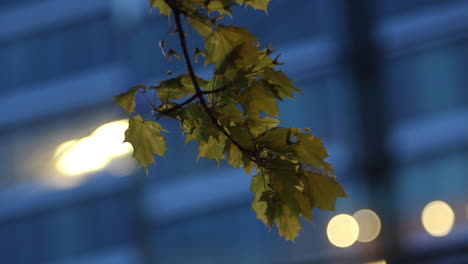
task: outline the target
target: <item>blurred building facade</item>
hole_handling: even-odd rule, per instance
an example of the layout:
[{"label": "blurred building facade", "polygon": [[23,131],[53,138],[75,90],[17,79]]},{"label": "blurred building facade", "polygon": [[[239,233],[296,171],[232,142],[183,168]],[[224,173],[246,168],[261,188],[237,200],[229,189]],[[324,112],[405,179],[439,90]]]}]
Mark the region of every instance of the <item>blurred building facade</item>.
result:
[{"label": "blurred building facade", "polygon": [[[125,118],[124,113],[113,105],[112,96],[137,83],[153,83],[165,77],[168,70],[178,73],[183,72],[183,65],[177,62],[169,64],[160,53],[158,41],[167,37],[168,21],[154,12],[149,16],[147,0],[126,0],[84,1],[58,0],[23,1],[3,0],[0,6],[0,89],[0,105],[4,113],[0,118],[0,256],[2,263],[365,263],[380,260],[402,263],[468,263],[468,134],[468,3],[462,0],[362,1],[354,5],[338,0],[272,1],[268,16],[248,9],[239,11],[232,22],[247,26],[266,42],[271,40],[286,62],[284,68],[306,94],[282,105],[283,126],[307,127],[324,139],[339,178],[352,198],[338,200],[336,212],[316,212],[314,223],[304,223],[304,229],[295,244],[281,240],[274,229],[269,232],[250,208],[252,196],[248,191],[250,177],[223,164],[218,169],[214,161],[196,160],[196,146],[183,144],[175,123],[167,121],[169,153],[166,160],[160,159],[148,176],[126,155],[110,160],[93,172],[81,175],[64,175],[56,166],[61,144],[94,135],[103,124]],[[357,242],[348,248],[337,248],[328,241],[326,230],[328,221],[337,213],[353,214],[365,208],[374,210],[382,220],[382,233],[370,243]],[[436,199],[451,205],[455,218],[453,227],[447,236],[434,237],[427,233],[421,222],[422,209]],[[151,116],[141,101],[141,112]]]}]

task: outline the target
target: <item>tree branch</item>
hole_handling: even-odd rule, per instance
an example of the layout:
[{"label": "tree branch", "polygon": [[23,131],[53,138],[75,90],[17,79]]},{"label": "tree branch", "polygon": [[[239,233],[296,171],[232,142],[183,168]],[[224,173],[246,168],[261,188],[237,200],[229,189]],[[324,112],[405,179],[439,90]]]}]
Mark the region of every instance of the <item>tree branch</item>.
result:
[{"label": "tree branch", "polygon": [[202,94],[212,94],[222,91],[226,90],[229,87],[226,85],[220,88],[208,91],[202,91]]},{"label": "tree branch", "polygon": [[161,115],[166,115],[175,111],[181,108],[199,97],[197,96],[199,95],[195,94],[189,98],[185,101],[180,104],[177,105],[168,109],[167,109],[160,111],[156,110],[156,107],[155,110]]},{"label": "tree branch", "polygon": [[146,95],[146,91],[144,92],[139,91],[139,92],[144,98],[150,106],[154,109],[155,109],[155,105],[151,101]]},{"label": "tree branch", "polygon": [[196,91],[195,96],[199,99],[200,103],[212,122],[222,134],[223,134],[240,150],[253,156],[255,155],[254,151],[246,149],[229,134],[224,127],[220,124],[216,118],[212,113],[204,97],[204,93],[201,89],[195,74],[188,50],[183,28],[180,16],[181,16],[181,10],[177,9],[176,2],[177,1],[171,0],[168,1],[173,10],[180,43],[183,53],[188,71]]},{"label": "tree branch", "polygon": [[[161,110],[157,110],[155,106],[151,103],[147,97],[143,94],[147,100],[153,108],[156,111],[161,115],[166,115],[171,113],[181,108],[199,97],[198,96],[196,93],[180,104],[177,104],[176,106],[166,109],[159,111]],[[209,94],[213,94],[227,89],[228,86],[224,86],[222,87],[214,90],[208,91],[202,91],[202,94],[206,95]]]}]

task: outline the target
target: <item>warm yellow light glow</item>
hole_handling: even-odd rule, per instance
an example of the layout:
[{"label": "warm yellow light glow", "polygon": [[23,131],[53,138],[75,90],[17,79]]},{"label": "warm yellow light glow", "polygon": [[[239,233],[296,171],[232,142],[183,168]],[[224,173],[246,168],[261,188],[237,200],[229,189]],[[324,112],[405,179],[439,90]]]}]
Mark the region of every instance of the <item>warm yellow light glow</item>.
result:
[{"label": "warm yellow light glow", "polygon": [[91,137],[99,138],[101,146],[107,146],[100,151],[106,152],[105,155],[109,157],[115,157],[123,155],[129,153],[133,150],[131,144],[127,142],[123,143],[125,136],[125,132],[128,127],[128,120],[125,119],[108,123],[101,126],[94,131],[91,135]]},{"label": "warm yellow light glow", "polygon": [[468,204],[465,208],[465,215],[468,220]]},{"label": "warm yellow light glow", "polygon": [[128,120],[120,120],[105,124],[96,129],[90,136],[77,140],[68,141],[58,146],[55,152],[56,159],[56,167],[59,172],[65,175],[73,176],[100,170],[107,166],[112,159],[132,152],[132,146],[128,143],[122,143],[124,139],[124,133],[128,126]]},{"label": "warm yellow light glow", "polygon": [[380,261],[376,261],[364,263],[365,264],[387,264],[386,260],[378,260]]},{"label": "warm yellow light glow", "polygon": [[374,240],[379,234],[381,230],[381,222],[377,214],[370,210],[364,209],[366,210],[361,210],[357,212],[353,215],[359,226],[359,235],[357,239],[360,242],[370,242]]},{"label": "warm yellow light glow", "polygon": [[455,216],[453,211],[451,207],[446,203],[442,201],[433,201],[427,205],[423,210],[422,215],[422,222],[424,227],[429,234],[433,236],[439,237],[447,235],[451,230],[454,224]]},{"label": "warm yellow light glow", "polygon": [[348,247],[355,243],[358,237],[359,233],[359,228],[358,224],[355,219],[351,216],[346,214],[341,214],[332,218],[328,224],[327,229],[327,235],[330,242],[334,245],[338,247]]},{"label": "warm yellow light glow", "polygon": [[61,144],[57,147],[56,148],[54,155],[54,159],[55,158],[59,156],[65,151],[70,148],[73,144],[77,142],[77,140],[69,140],[71,141],[67,141]]}]

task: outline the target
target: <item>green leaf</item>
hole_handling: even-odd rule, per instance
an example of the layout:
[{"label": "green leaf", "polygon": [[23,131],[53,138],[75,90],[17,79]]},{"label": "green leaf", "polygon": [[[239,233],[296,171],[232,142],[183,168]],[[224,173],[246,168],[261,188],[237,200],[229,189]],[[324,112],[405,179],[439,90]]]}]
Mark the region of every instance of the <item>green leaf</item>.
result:
[{"label": "green leaf", "polygon": [[169,16],[171,15],[172,10],[169,6],[165,1],[166,0],[150,0],[151,7],[152,6],[156,7],[159,9],[160,13],[164,15]]},{"label": "green leaf", "polygon": [[253,43],[258,39],[247,30],[248,29],[232,26],[224,26],[220,25],[216,31],[209,35],[206,39],[205,49],[207,54],[205,64],[215,63],[216,65],[220,65],[228,54],[237,46],[243,43]]},{"label": "green leaf", "polygon": [[228,132],[229,131],[232,138],[242,145],[244,148],[252,150],[254,147],[254,142],[252,137],[247,127],[243,126],[233,126],[228,128]]},{"label": "green leaf", "polygon": [[[184,73],[183,75],[163,81],[157,86],[152,86],[149,88],[157,90],[158,96],[162,102],[166,104],[172,102],[170,101],[181,99],[188,95],[195,94],[195,89],[192,81],[190,75]],[[201,78],[197,77],[197,80],[200,86],[203,87],[208,83]]]},{"label": "green leaf", "polygon": [[255,9],[264,10],[262,11],[267,11],[268,5],[270,0],[238,0],[236,1],[240,4],[245,4],[250,6],[254,8]]},{"label": "green leaf", "polygon": [[257,139],[257,143],[264,147],[274,151],[282,153],[291,147],[289,142],[290,136],[290,128],[276,127],[266,131],[260,135],[259,135]]},{"label": "green leaf", "polygon": [[274,224],[277,217],[280,216],[281,205],[281,201],[279,199],[276,192],[272,190],[267,190],[262,193],[259,202],[265,202],[266,204],[266,210],[264,211],[264,215],[267,221],[266,225],[267,225],[271,228]]},{"label": "green leaf", "polygon": [[229,164],[235,168],[239,168],[243,166],[244,165],[243,160],[243,152],[238,149],[234,144],[230,144],[229,151],[229,156],[228,160]]},{"label": "green leaf", "polygon": [[185,134],[186,132],[186,143],[193,140],[199,142],[208,142],[210,137],[215,137],[217,138],[220,132],[218,130],[214,125],[207,114],[199,103],[192,103],[183,108],[182,115],[182,127]]},{"label": "green leaf", "polygon": [[205,15],[199,12],[195,12],[188,15],[188,23],[190,23],[202,36],[206,37],[212,33],[213,31],[213,26],[208,16]]},{"label": "green leaf", "polygon": [[329,177],[327,176],[312,172],[304,171],[305,181],[305,191],[308,195],[311,203],[313,207],[319,208],[322,210],[326,210],[335,211],[335,202],[338,197],[348,197],[344,190],[342,186]]},{"label": "green leaf", "polygon": [[288,240],[293,240],[297,237],[298,233],[301,228],[301,224],[299,218],[301,215],[305,216],[308,220],[312,220],[312,209],[309,201],[303,193],[295,186],[300,184],[299,179],[296,174],[296,165],[290,162],[277,159],[272,160],[273,167],[266,169],[261,169],[259,173],[252,178],[251,191],[254,192],[254,200],[251,207],[257,212],[257,218],[263,221],[266,225],[271,227],[276,221],[280,234]]},{"label": "green leaf", "polygon": [[269,183],[272,187],[277,193],[280,200],[287,205],[293,215],[299,216],[304,213],[301,210],[301,206],[297,198],[303,193],[295,187],[300,186],[300,182],[296,172],[297,165],[287,160],[282,160],[278,158],[275,158],[271,160],[272,165],[266,170],[270,177]]},{"label": "green leaf", "polygon": [[135,101],[135,96],[139,89],[146,89],[146,85],[137,85],[132,87],[126,92],[115,96],[114,97],[115,103],[120,106],[124,108],[127,113],[128,114],[129,114],[135,111],[136,102]]},{"label": "green leaf", "polygon": [[242,159],[242,160],[244,164],[244,171],[249,175],[251,175],[256,168],[257,168],[256,163],[255,163],[251,160],[250,160],[248,156],[244,155]]},{"label": "green leaf", "polygon": [[208,5],[206,9],[210,12],[218,12],[221,14],[227,14],[231,16],[232,14],[231,7],[235,4],[233,0],[211,0]]},{"label": "green leaf", "polygon": [[302,227],[301,223],[298,217],[292,213],[288,206],[283,204],[281,207],[281,213],[279,213],[279,217],[277,219],[277,224],[280,234],[281,235],[287,240],[294,241],[299,234],[299,231]]},{"label": "green leaf", "polygon": [[268,68],[266,68],[264,74],[264,78],[268,80],[271,84],[274,84],[280,97],[283,97],[294,98],[293,92],[297,92],[302,93],[302,91],[293,85],[293,82],[284,72],[280,71],[276,71],[272,69]]},{"label": "green leaf", "polygon": [[224,159],[225,156],[224,151],[225,147],[226,139],[224,136],[220,136],[216,139],[215,137],[210,136],[208,141],[207,142],[203,141],[199,141],[199,153],[198,158],[202,157],[206,157],[206,158],[215,160],[219,162]]},{"label": "green leaf", "polygon": [[129,126],[125,133],[125,138],[124,142],[129,142],[134,147],[134,152],[133,157],[139,161],[140,165],[147,169],[151,163],[155,162],[154,155],[164,156],[167,150],[167,148],[164,135],[161,134],[161,131],[165,131],[159,123],[152,121],[142,119],[141,116],[137,115],[129,119]]},{"label": "green leaf", "polygon": [[298,133],[295,135],[297,139],[297,143],[294,149],[296,153],[299,160],[306,163],[311,164],[318,168],[323,168],[330,172],[334,171],[332,165],[324,161],[328,156],[327,151],[323,144],[321,139],[311,134]]},{"label": "green leaf", "polygon": [[256,136],[267,131],[268,130],[273,128],[277,126],[281,122],[277,119],[272,117],[251,117],[246,120],[246,122],[251,131],[252,135]]},{"label": "green leaf", "polygon": [[252,81],[251,85],[244,92],[239,100],[243,107],[245,111],[249,116],[256,117],[260,116],[260,112],[264,111],[263,112],[269,115],[275,116],[279,116],[279,109],[275,95],[271,91],[268,86],[266,82],[261,80],[257,81]]},{"label": "green leaf", "polygon": [[[301,215],[305,217],[308,221],[312,221],[313,219],[313,209],[309,199],[302,191],[297,190],[297,191],[294,192],[294,197],[298,204],[300,209]],[[296,189],[299,189],[297,186]]]},{"label": "green leaf", "polygon": [[266,190],[267,182],[265,182],[268,176],[266,175],[261,171],[251,178],[252,179],[250,187],[250,191],[254,193],[254,199],[251,206],[254,211],[256,212],[257,218],[261,220],[265,225],[269,225],[269,222],[265,214],[267,209],[267,202],[261,200],[263,194]]},{"label": "green leaf", "polygon": [[215,113],[217,117],[221,124],[228,127],[231,126],[236,126],[244,124],[246,120],[243,116],[243,112],[239,109],[237,105],[233,103],[227,103],[227,104],[223,106],[218,109],[216,109]]},{"label": "green leaf", "polygon": [[[237,75],[245,75],[245,79],[256,79],[248,77],[247,72],[252,71],[257,71],[259,70],[254,70],[258,65],[262,63],[260,57],[261,52],[258,48],[254,43],[245,42],[236,46],[227,54],[225,58],[222,62],[218,64],[216,69],[215,74],[223,75],[226,79],[231,80],[235,79],[235,77],[240,77]],[[256,78],[259,74],[255,74]]]},{"label": "green leaf", "polygon": [[[274,50],[270,44],[267,48],[261,49],[256,37],[244,28],[222,25],[224,14],[232,15],[232,7],[238,4],[266,11],[270,0],[150,0],[151,7],[157,7],[162,14],[170,16],[172,11],[168,3],[174,3],[178,13],[202,36],[201,40],[205,42],[203,52],[196,43],[184,43],[178,48],[174,46],[164,48],[164,41],[159,46],[170,56],[180,58],[180,54],[187,52],[187,46],[195,48],[194,59],[197,64],[197,54],[205,57],[205,65],[212,64],[213,78],[208,82],[199,77],[195,77],[206,99],[206,103],[195,95],[196,90],[191,77],[196,75],[183,74],[160,82],[159,86],[150,86],[158,97],[156,110],[162,111],[157,115],[179,120],[187,142],[196,141],[199,148],[199,156],[219,161],[226,160],[235,168],[243,168],[250,175],[255,171],[250,188],[254,195],[252,207],[261,221],[271,228],[276,223],[280,235],[293,242],[301,229],[301,216],[310,221],[313,221],[313,209],[334,210],[337,197],[347,197],[342,185],[335,182],[333,166],[325,161],[328,156],[327,151],[320,139],[299,129],[278,127],[280,123],[278,102],[286,98],[293,98],[296,92],[302,93],[284,72],[275,70],[276,66],[281,65],[278,61],[279,55],[272,57]],[[146,168],[155,161],[155,155],[165,156],[167,148],[162,128],[157,122],[144,120],[138,115],[130,118],[129,127],[125,133],[125,140],[134,146],[134,157]],[[129,113],[135,111],[135,96],[139,88],[147,90],[146,86],[135,86],[128,91],[115,97],[116,104],[120,105]],[[217,16],[213,16],[212,12],[218,12]],[[176,30],[182,30],[178,24]]]}]

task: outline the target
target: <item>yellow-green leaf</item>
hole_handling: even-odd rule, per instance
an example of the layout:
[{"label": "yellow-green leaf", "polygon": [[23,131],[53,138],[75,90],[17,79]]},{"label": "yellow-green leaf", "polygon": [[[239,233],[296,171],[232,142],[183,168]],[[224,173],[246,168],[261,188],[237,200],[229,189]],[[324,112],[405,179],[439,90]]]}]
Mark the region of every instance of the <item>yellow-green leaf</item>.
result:
[{"label": "yellow-green leaf", "polygon": [[154,155],[164,156],[167,150],[167,148],[164,135],[160,132],[165,131],[160,124],[154,121],[143,120],[139,114],[129,119],[129,126],[125,133],[125,142],[128,142],[133,145],[134,151],[133,157],[138,160],[141,166],[147,168],[151,163],[155,162]]},{"label": "yellow-green leaf", "polygon": [[213,32],[213,26],[209,18],[205,15],[199,12],[196,12],[192,13],[187,16],[188,20],[188,24],[189,22],[201,35],[205,37],[209,35]]},{"label": "yellow-green leaf", "polygon": [[338,197],[348,197],[343,188],[342,185],[336,182],[328,176],[322,175],[317,173],[304,171],[305,181],[305,190],[310,200],[312,206],[319,208],[322,210],[326,210],[335,211],[335,202]]},{"label": "yellow-green leaf", "polygon": [[297,92],[302,93],[302,91],[298,88],[293,85],[293,82],[284,72],[280,71],[276,71],[270,68],[266,68],[264,74],[264,78],[268,80],[271,84],[274,84],[277,88],[279,96],[292,98],[294,97],[293,92]]},{"label": "yellow-green leaf", "polygon": [[246,3],[245,4],[250,6],[254,8],[255,9],[264,10],[262,11],[267,11],[268,5],[270,1],[271,0],[238,0],[236,1],[240,4]]},{"label": "yellow-green leaf", "polygon": [[280,235],[281,235],[287,240],[294,241],[299,234],[299,231],[302,227],[299,217],[292,213],[290,209],[289,209],[287,205],[283,204],[281,207],[281,212],[276,220]]},{"label": "yellow-green leaf", "polygon": [[229,53],[238,45],[244,43],[253,43],[258,39],[247,30],[248,29],[232,26],[222,26],[220,25],[216,31],[215,31],[206,38],[206,43],[205,47],[207,55],[205,64],[215,63],[216,65],[220,65]]},{"label": "yellow-green leaf", "polygon": [[120,106],[123,107],[128,114],[134,112],[136,104],[135,99],[136,93],[137,93],[139,89],[146,89],[146,86],[142,85],[137,85],[132,87],[126,92],[115,96],[114,97],[115,103]]},{"label": "yellow-green leaf", "polygon": [[253,81],[250,86],[245,91],[239,100],[243,107],[246,113],[250,116],[254,117],[258,117],[261,111],[269,115],[275,116],[279,116],[279,108],[277,104],[277,100],[264,81]]},{"label": "yellow-green leaf", "polygon": [[300,161],[311,164],[319,168],[323,168],[330,172],[333,172],[333,169],[330,163],[324,162],[328,155],[327,151],[323,144],[321,139],[311,134],[296,133],[297,143],[294,149]]},{"label": "yellow-green leaf", "polygon": [[160,13],[164,15],[169,16],[171,15],[172,10],[169,5],[164,1],[166,0],[150,0],[150,5],[158,8]]},{"label": "yellow-green leaf", "polygon": [[224,159],[225,155],[224,152],[226,139],[224,136],[220,136],[216,139],[215,137],[211,136],[210,136],[208,141],[207,142],[203,141],[199,141],[199,153],[198,158],[203,157],[207,157],[205,158],[216,160],[219,162]]},{"label": "yellow-green leaf", "polygon": [[229,103],[224,106],[216,110],[215,112],[218,117],[218,119],[222,125],[227,126],[234,126],[243,124],[245,121],[242,111],[238,108],[236,104],[232,103]]},{"label": "yellow-green leaf", "polygon": [[277,118],[269,117],[251,117],[246,120],[247,124],[250,129],[251,133],[255,136],[256,136],[264,132],[277,126],[280,122]]},{"label": "yellow-green leaf", "polygon": [[229,151],[229,156],[228,160],[229,164],[235,168],[239,168],[243,166],[243,152],[238,149],[234,144],[230,144]]},{"label": "yellow-green leaf", "polygon": [[254,193],[254,199],[251,206],[254,211],[256,212],[257,218],[261,220],[265,225],[269,225],[269,222],[265,214],[267,209],[267,204],[266,202],[261,200],[262,194],[266,191],[266,187],[267,183],[265,181],[268,177],[266,174],[265,176],[261,170],[259,173],[252,177],[252,179],[250,187],[250,191]]},{"label": "yellow-green leaf", "polygon": [[[195,89],[191,77],[187,74],[183,74],[179,76],[161,82],[159,86],[151,86],[150,89],[156,89],[160,100],[164,103],[168,103],[172,101],[172,100],[176,100],[181,99],[186,96],[195,93]],[[201,78],[197,77],[197,80],[200,86],[203,87],[205,86],[207,82]]]}]

